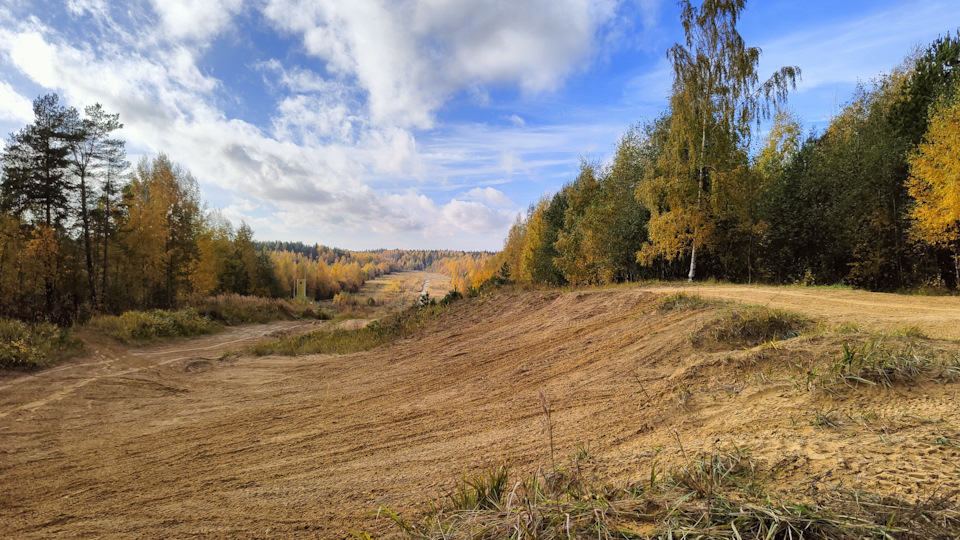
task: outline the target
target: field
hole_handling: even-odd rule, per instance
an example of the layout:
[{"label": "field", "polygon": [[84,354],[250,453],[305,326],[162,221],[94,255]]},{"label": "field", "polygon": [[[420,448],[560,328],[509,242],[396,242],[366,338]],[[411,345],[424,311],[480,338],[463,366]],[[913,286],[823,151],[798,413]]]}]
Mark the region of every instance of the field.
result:
[{"label": "field", "polygon": [[[577,454],[592,472],[617,485],[643,481],[654,465],[665,469],[720,449],[738,448],[750,455],[770,488],[798,500],[817,501],[827,493],[851,489],[916,502],[952,493],[960,477],[959,346],[960,299],[898,296],[841,290],[757,287],[659,285],[576,291],[514,292],[461,300],[414,336],[379,349],[344,356],[236,357],[218,361],[221,352],[277,332],[302,332],[324,323],[285,322],[234,328],[220,335],[132,350],[108,341],[88,343],[89,358],[33,375],[3,374],[0,386],[0,537],[204,537],[341,538],[356,530],[388,536],[398,532],[380,506],[416,519],[424,501],[448,494],[462,476],[503,461],[524,475]],[[662,299],[682,289],[686,293],[796,311],[811,317],[797,337],[751,342],[710,338],[710,329],[737,307],[709,300],[665,310]],[[876,349],[929,360],[916,374],[868,384],[849,379],[851,361],[838,371],[838,358],[863,358]],[[543,393],[551,413],[552,441],[545,431]]]}]

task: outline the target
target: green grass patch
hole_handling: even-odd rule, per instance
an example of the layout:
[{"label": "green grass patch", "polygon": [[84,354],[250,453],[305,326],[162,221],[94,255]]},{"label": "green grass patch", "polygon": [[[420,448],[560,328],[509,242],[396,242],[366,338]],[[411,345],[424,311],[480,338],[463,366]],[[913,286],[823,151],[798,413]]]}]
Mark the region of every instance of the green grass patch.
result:
[{"label": "green grass patch", "polygon": [[804,331],[812,326],[812,321],[801,314],[758,306],[744,306],[728,311],[692,334],[691,339],[696,345],[709,341],[745,346],[755,346],[768,341],[789,339],[798,336]]},{"label": "green grass patch", "polygon": [[72,329],[59,327],[49,323],[28,324],[17,320],[0,319],[0,369],[8,369],[31,370],[55,365],[81,353],[84,346]]},{"label": "green grass patch", "polygon": [[130,311],[118,316],[98,316],[91,319],[87,326],[125,343],[145,342],[168,338],[193,336],[216,333],[223,330],[224,326],[199,313],[195,308],[177,310]]},{"label": "green grass patch", "polygon": [[[775,484],[745,452],[736,448],[731,451],[718,451],[666,471],[653,464],[649,474],[639,474],[644,480],[624,485],[612,485],[583,472],[579,462],[550,471],[540,470],[532,476],[511,479],[507,466],[491,467],[477,475],[464,477],[447,495],[426,504],[415,519],[405,518],[381,506],[377,514],[391,520],[404,538],[425,539],[469,538],[478,539],[503,539],[591,538],[608,539],[671,538],[857,539],[864,538],[955,538],[960,532],[960,513],[952,493],[919,498],[920,504],[863,492],[837,491],[819,496],[816,501],[793,501],[766,487]],[[371,538],[364,532],[358,538]]]}]

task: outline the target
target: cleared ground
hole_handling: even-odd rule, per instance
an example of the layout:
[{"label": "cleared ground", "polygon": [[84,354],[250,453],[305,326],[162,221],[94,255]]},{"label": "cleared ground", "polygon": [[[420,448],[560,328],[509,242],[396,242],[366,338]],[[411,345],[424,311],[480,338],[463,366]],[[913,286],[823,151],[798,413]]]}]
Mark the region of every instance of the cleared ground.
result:
[{"label": "cleared ground", "polygon": [[[300,331],[290,323],[235,329],[232,333],[134,351],[105,343],[78,365],[0,380],[0,537],[96,536],[101,537],[345,537],[351,529],[390,533],[389,522],[374,515],[380,504],[409,515],[427,497],[441,496],[463,472],[473,472],[485,464],[508,460],[517,471],[530,472],[551,461],[538,391],[546,393],[553,413],[556,461],[563,461],[578,446],[588,448],[592,465],[616,481],[643,480],[655,459],[662,467],[727,444],[746,447],[782,489],[808,497],[839,484],[912,498],[955,487],[960,479],[960,448],[936,441],[960,441],[957,394],[960,384],[928,381],[887,390],[875,388],[852,389],[833,395],[809,390],[797,381],[794,366],[836,356],[844,343],[868,336],[819,334],[783,342],[776,348],[708,352],[691,346],[689,335],[716,315],[716,308],[661,313],[654,308],[668,287],[515,293],[460,301],[417,336],[377,350],[345,356],[269,357],[215,361],[219,351],[276,330]],[[960,300],[949,298],[900,297],[848,291],[719,286],[699,289],[700,293],[793,309],[836,322],[856,322],[865,330],[916,325],[931,335],[956,338],[949,322],[960,321]],[[929,349],[960,354],[957,342],[923,340]],[[829,411],[837,427],[816,426],[817,412]]]}]

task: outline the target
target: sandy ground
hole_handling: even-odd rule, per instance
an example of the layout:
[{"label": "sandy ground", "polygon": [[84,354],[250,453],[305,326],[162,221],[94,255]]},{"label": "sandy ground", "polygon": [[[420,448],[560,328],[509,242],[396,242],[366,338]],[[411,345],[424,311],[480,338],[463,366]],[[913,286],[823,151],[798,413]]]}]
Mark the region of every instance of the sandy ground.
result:
[{"label": "sandy ground", "polygon": [[914,325],[922,329],[929,337],[956,340],[960,340],[960,297],[952,296],[939,297],[902,295],[854,290],[794,287],[779,287],[739,285],[708,285],[695,283],[688,285],[668,285],[649,287],[652,291],[674,292],[683,291],[704,296],[796,311],[821,319],[830,324],[854,323],[866,330],[877,331],[899,331]]},{"label": "sandy ground", "polygon": [[[267,357],[215,361],[221,350],[297,323],[237,329],[227,334],[135,351],[104,343],[86,360],[31,376],[0,380],[0,537],[188,537],[341,538],[358,529],[386,535],[394,529],[375,513],[381,504],[409,516],[425,498],[443,495],[462,473],[505,460],[526,474],[551,461],[538,392],[546,393],[553,413],[556,461],[564,461],[578,445],[616,482],[646,479],[653,459],[663,466],[732,443],[749,449],[777,487],[809,497],[840,484],[917,498],[960,483],[960,449],[937,441],[960,441],[957,383],[925,382],[887,391],[871,388],[824,394],[799,385],[794,372],[837,354],[843,341],[868,338],[854,335],[821,335],[785,341],[776,349],[708,352],[693,348],[688,335],[714,316],[710,310],[658,312],[655,307],[662,288],[513,293],[461,301],[422,334],[377,350],[345,356]],[[847,291],[811,290],[793,300],[792,289],[719,287],[700,290],[702,294],[737,295],[748,302],[778,304],[836,321],[853,321],[867,327],[918,325],[932,335],[952,336],[946,321],[960,320],[960,305],[953,299],[887,296]],[[957,342],[926,340],[924,346],[943,354],[960,353]],[[838,427],[825,429],[810,422],[817,410],[829,411]]]}]

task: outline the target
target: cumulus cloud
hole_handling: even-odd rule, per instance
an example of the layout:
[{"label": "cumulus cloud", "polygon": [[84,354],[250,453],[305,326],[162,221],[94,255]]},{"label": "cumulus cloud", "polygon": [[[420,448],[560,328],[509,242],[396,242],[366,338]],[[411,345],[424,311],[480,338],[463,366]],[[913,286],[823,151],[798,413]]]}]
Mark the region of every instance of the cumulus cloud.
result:
[{"label": "cumulus cloud", "polygon": [[[67,0],[67,12],[78,19],[91,16],[97,23],[88,35],[59,31],[40,6],[17,5],[17,17],[0,8],[0,119],[23,123],[33,118],[30,103],[4,71],[17,74],[48,91],[58,91],[73,106],[102,102],[108,111],[120,113],[132,154],[164,151],[191,170],[201,183],[234,195],[223,214],[269,230],[368,231],[385,234],[413,233],[429,238],[503,233],[512,220],[513,202],[498,190],[483,185],[464,160],[476,159],[488,172],[524,167],[540,158],[528,155],[519,139],[532,133],[518,114],[505,117],[519,132],[515,141],[489,135],[500,147],[470,147],[469,137],[460,137],[461,148],[426,147],[417,137],[436,126],[435,113],[457,92],[477,97],[478,103],[490,99],[489,85],[509,85],[527,92],[552,91],[568,76],[591,61],[602,28],[616,19],[621,0],[531,0],[527,1],[389,0],[316,2],[312,0],[148,0],[121,10],[101,0]],[[250,59],[247,68],[262,80],[273,102],[268,106],[269,121],[258,123],[227,114],[225,104],[239,100],[203,61],[217,37],[233,31],[246,9],[303,49],[300,54]],[[417,190],[441,184],[462,194],[443,202]],[[508,144],[519,150],[503,151]]]},{"label": "cumulus cloud", "polygon": [[467,192],[467,197],[472,200],[484,202],[494,207],[514,207],[515,203],[508,198],[503,192],[491,187],[473,188]]},{"label": "cumulus cloud", "polygon": [[150,0],[153,8],[159,16],[163,26],[164,34],[174,39],[184,39],[205,40],[216,35],[230,23],[232,17],[242,9],[243,0]]},{"label": "cumulus cloud", "polygon": [[28,123],[32,121],[34,117],[32,106],[32,102],[18,93],[6,82],[0,81],[0,119],[3,119],[18,123]]},{"label": "cumulus cloud", "polygon": [[319,3],[308,0],[268,0],[264,12],[276,27],[299,36],[307,52],[324,61],[330,75],[355,80],[368,94],[368,108],[373,123],[388,123],[404,127],[430,128],[433,124],[433,113],[451,93],[480,84],[501,83],[516,84],[530,93],[552,90],[571,72],[583,66],[593,54],[596,34],[603,24],[615,18],[620,2],[613,0],[548,0],[512,1],[410,0],[398,2],[384,0],[327,2]]}]

